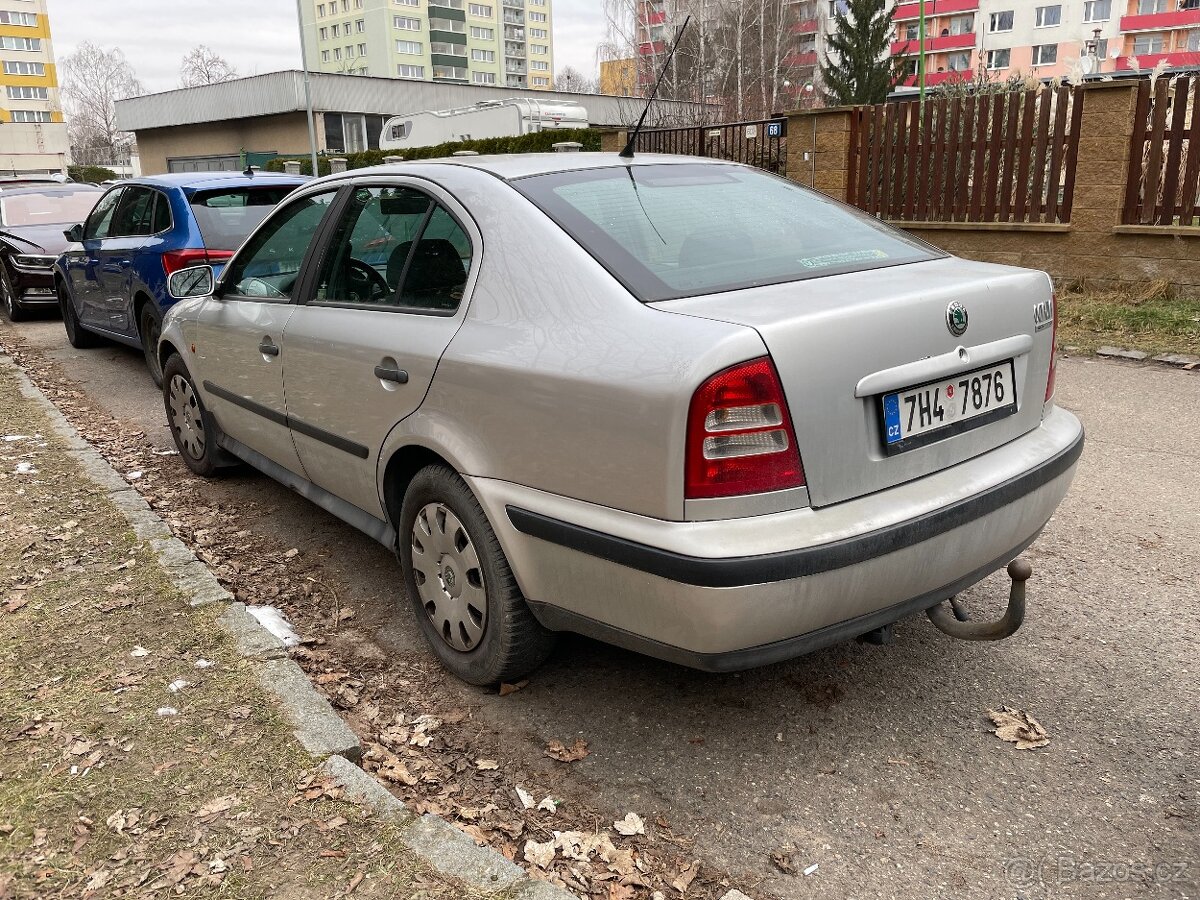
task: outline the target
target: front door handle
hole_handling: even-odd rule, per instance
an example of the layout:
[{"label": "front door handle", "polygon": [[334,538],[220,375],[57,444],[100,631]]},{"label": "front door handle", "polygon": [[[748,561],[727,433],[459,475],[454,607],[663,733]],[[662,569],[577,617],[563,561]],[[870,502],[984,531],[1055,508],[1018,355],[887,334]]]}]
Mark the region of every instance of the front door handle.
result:
[{"label": "front door handle", "polygon": [[276,345],[268,338],[259,344],[259,351],[265,355],[272,356],[278,356],[280,352],[280,348]]},{"label": "front door handle", "polygon": [[406,384],[410,378],[406,370],[395,368],[389,368],[382,366],[375,366],[374,373],[376,377],[382,380],[395,382],[401,384]]}]

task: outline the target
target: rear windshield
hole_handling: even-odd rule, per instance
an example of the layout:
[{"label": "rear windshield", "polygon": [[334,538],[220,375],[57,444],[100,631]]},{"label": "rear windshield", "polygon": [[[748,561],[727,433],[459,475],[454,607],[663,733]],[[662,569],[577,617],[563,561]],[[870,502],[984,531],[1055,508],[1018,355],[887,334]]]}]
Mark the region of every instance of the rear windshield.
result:
[{"label": "rear windshield", "polygon": [[929,245],[815,192],[757,170],[718,164],[684,164],[613,167],[533,176],[513,181],[515,187],[541,208],[643,301],[656,301],[825,276],[927,260],[943,255]]},{"label": "rear windshield", "polygon": [[206,248],[218,250],[236,250],[253,229],[265,219],[274,206],[294,189],[295,185],[221,189],[195,192],[190,202]]}]

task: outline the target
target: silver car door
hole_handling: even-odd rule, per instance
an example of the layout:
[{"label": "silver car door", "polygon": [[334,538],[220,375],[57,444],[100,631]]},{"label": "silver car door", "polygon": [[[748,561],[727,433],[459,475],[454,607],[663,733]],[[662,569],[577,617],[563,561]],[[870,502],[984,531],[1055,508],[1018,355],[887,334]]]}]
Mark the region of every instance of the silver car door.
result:
[{"label": "silver car door", "polygon": [[285,328],[295,309],[291,302],[313,239],[336,194],[337,189],[295,199],[274,212],[229,264],[215,294],[197,315],[193,371],[199,378],[209,409],[223,433],[301,476],[305,475],[287,426],[281,346]]},{"label": "silver car door", "polygon": [[473,267],[473,241],[465,213],[450,200],[413,187],[356,185],[335,228],[308,302],[298,306],[284,333],[286,396],[293,439],[310,480],[375,517],[384,518],[377,485],[378,453],[392,427],[420,406],[440,358],[460,324]]}]

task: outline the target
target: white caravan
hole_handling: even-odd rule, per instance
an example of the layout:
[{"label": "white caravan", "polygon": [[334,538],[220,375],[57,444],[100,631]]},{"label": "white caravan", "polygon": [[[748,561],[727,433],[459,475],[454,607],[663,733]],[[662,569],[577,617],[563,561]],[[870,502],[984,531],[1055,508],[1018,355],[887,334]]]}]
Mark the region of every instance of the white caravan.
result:
[{"label": "white caravan", "polygon": [[401,150],[405,148],[432,146],[448,142],[520,135],[554,129],[588,128],[587,109],[571,101],[512,98],[498,101],[482,101],[472,106],[446,110],[430,110],[395,116],[385,121],[379,144],[381,150]]}]

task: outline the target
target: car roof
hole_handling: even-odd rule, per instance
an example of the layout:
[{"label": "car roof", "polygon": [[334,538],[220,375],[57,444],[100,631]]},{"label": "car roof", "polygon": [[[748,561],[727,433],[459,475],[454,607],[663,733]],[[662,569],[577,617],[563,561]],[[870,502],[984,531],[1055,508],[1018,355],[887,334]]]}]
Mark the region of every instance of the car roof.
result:
[{"label": "car roof", "polygon": [[5,198],[22,195],[31,194],[64,193],[77,191],[94,192],[104,192],[104,188],[85,183],[67,183],[56,182],[50,183],[21,186],[3,190],[0,195]]},{"label": "car roof", "polygon": [[308,177],[288,175],[283,173],[257,172],[251,176],[241,172],[194,172],[192,173],[174,173],[134,178],[122,181],[121,185],[134,184],[189,190],[194,190],[227,187],[240,187],[255,184],[267,184],[273,186],[298,186],[312,179]]},{"label": "car roof", "polygon": [[638,166],[688,164],[737,165],[728,161],[671,154],[638,153],[632,160],[622,159],[614,152],[575,152],[571,153],[539,153],[441,157],[371,167],[367,169],[354,169],[335,177],[340,178],[359,176],[367,172],[374,174],[411,174],[416,166],[442,166],[449,165],[473,168],[484,171],[507,181],[530,176],[569,171],[610,168],[626,165]]}]

